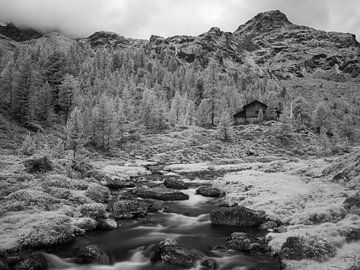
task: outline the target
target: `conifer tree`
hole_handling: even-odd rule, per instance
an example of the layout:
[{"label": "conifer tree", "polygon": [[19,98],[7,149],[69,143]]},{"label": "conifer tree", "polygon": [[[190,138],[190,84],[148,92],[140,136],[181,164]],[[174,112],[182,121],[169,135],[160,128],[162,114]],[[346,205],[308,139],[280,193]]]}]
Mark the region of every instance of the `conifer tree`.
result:
[{"label": "conifer tree", "polygon": [[[209,65],[206,71],[206,80],[204,98],[201,102],[199,107],[202,106],[201,112],[209,115],[209,125],[210,123],[213,127],[215,124],[216,117],[218,117],[221,105],[220,92],[218,82],[219,82],[218,77],[218,72],[219,72],[217,64],[213,59],[209,64]],[[206,120],[206,116],[202,118]]]},{"label": "conifer tree", "polygon": [[29,122],[31,118],[30,99],[32,93],[31,92],[34,81],[32,74],[32,70],[31,61],[29,57],[19,60],[18,65],[18,71],[14,75],[12,96],[11,111],[14,118],[23,123]]},{"label": "conifer tree", "polygon": [[65,122],[67,122],[70,110],[74,102],[74,96],[78,91],[78,83],[75,78],[71,75],[66,75],[62,83],[59,88],[59,102],[58,102],[60,109],[64,112],[65,116]]},{"label": "conifer tree", "polygon": [[0,76],[0,103],[9,106],[11,106],[12,102],[13,88],[14,79],[15,71],[15,65],[12,60],[9,60],[4,69],[1,73]]},{"label": "conifer tree", "polygon": [[71,113],[66,125],[67,143],[69,148],[73,150],[73,158],[75,158],[78,151],[83,145],[84,143],[83,125],[82,124],[83,120],[82,115],[79,109],[79,108],[76,107]]},{"label": "conifer tree", "polygon": [[320,134],[321,129],[329,130],[330,129],[329,112],[327,107],[325,103],[319,103],[313,113],[312,120],[312,125],[315,130]]},{"label": "conifer tree", "polygon": [[59,51],[57,51],[53,53],[47,58],[45,65],[45,71],[46,69],[45,76],[46,80],[49,84],[52,90],[52,105],[53,105],[56,112],[58,112],[60,108],[58,103],[59,101],[59,88],[62,82],[67,70],[67,64],[66,57],[64,53]]},{"label": "conifer tree", "polygon": [[32,98],[33,99],[32,103],[35,104],[33,107],[34,118],[39,121],[42,122],[47,122],[51,111],[51,89],[48,83],[46,83],[38,89],[34,94]]},{"label": "conifer tree", "polygon": [[263,121],[264,119],[264,114],[262,109],[260,109],[257,116],[257,122],[259,122],[259,123]]},{"label": "conifer tree", "polygon": [[218,136],[221,140],[228,141],[232,140],[233,136],[233,132],[232,121],[228,112],[224,111],[221,115],[217,128],[217,132]]}]

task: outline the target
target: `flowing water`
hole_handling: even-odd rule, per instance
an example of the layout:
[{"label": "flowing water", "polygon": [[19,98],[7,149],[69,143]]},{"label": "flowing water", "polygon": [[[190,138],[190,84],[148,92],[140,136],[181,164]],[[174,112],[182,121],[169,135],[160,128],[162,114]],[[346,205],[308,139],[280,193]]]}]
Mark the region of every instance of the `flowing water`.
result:
[{"label": "flowing water", "polygon": [[[160,263],[152,264],[146,256],[147,252],[158,243],[165,238],[174,238],[178,242],[179,246],[198,249],[210,257],[215,259],[219,265],[219,269],[253,270],[267,270],[280,269],[278,259],[266,256],[254,255],[231,250],[226,250],[224,247],[226,240],[232,232],[239,231],[239,228],[214,226],[210,223],[209,212],[214,206],[209,199],[195,194],[195,189],[189,189],[184,191],[190,196],[190,200],[175,202],[167,202],[167,209],[172,209],[172,212],[161,212],[154,214],[149,214],[149,222],[140,224],[139,223],[125,226],[113,231],[103,232],[94,232],[82,238],[78,238],[74,244],[51,252],[57,256],[48,254],[48,259],[53,265],[52,270],[58,269],[85,270],[143,270],[158,269],[162,270],[181,269],[187,268]],[[113,263],[111,266],[96,265],[79,266],[71,263],[71,259],[74,249],[88,244],[95,244],[104,249],[110,256]],[[246,232],[261,235],[261,232],[255,230],[251,231],[247,230]],[[199,266],[192,269],[201,269]]]}]

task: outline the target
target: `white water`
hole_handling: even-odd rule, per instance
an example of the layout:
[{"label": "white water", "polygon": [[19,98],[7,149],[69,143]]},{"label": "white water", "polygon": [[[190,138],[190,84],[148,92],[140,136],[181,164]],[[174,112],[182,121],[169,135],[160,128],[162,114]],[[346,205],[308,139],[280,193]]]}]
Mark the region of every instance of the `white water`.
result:
[{"label": "white water", "polygon": [[207,203],[205,202],[209,201],[209,198],[202,196],[196,195],[196,188],[193,188],[189,189],[180,191],[190,196],[188,200],[178,201],[178,204],[188,206],[186,207],[197,208],[202,203]]}]

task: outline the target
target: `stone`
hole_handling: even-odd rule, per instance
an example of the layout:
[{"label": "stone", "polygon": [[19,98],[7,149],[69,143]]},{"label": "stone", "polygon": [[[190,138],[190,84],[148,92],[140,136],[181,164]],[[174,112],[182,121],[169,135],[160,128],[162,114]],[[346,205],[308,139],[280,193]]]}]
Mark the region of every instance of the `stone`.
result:
[{"label": "stone", "polygon": [[218,207],[210,212],[211,223],[215,225],[237,226],[240,227],[257,227],[266,221],[266,217],[264,212],[260,211],[255,211],[250,209],[243,206],[235,206],[233,207]]},{"label": "stone", "polygon": [[206,269],[217,269],[219,266],[216,260],[215,260],[211,258],[205,258],[205,259],[201,261],[200,265]]},{"label": "stone", "polygon": [[278,224],[276,221],[269,220],[271,221],[268,221],[260,225],[260,229],[263,230],[272,230],[280,226]]},{"label": "stone", "polygon": [[113,219],[107,218],[109,219],[106,219],[98,221],[97,228],[97,229],[107,231],[114,230],[118,228],[118,226],[117,222]]},{"label": "stone", "polygon": [[110,265],[110,259],[108,255],[101,249],[98,246],[94,245],[89,245],[79,248],[75,251],[75,262],[79,264],[87,264],[94,263],[102,265]]},{"label": "stone", "polygon": [[325,240],[321,238],[315,237],[300,237],[294,236],[292,237],[288,237],[286,241],[282,246],[280,253],[280,260],[300,260],[309,259],[314,260],[320,262],[325,262],[330,258],[336,256],[336,248]]},{"label": "stone", "polygon": [[9,266],[8,265],[4,263],[0,260],[0,270],[10,270]]},{"label": "stone", "polygon": [[110,189],[117,190],[127,188],[131,188],[135,187],[135,183],[132,180],[124,179],[117,177],[109,177],[104,184],[105,185]]},{"label": "stone", "polygon": [[174,176],[170,176],[164,180],[164,185],[166,188],[175,189],[187,189],[188,187],[187,183],[186,183],[183,181]]},{"label": "stone", "polygon": [[195,266],[196,263],[205,256],[203,253],[198,250],[194,249],[188,249],[183,247],[173,246],[169,246],[161,250],[161,261],[164,262],[175,265],[189,267]]},{"label": "stone", "polygon": [[352,229],[346,233],[346,239],[348,242],[359,241],[360,239],[360,228],[355,229],[354,227],[353,229]]},{"label": "stone", "polygon": [[86,231],[90,231],[95,230],[97,226],[97,222],[93,219],[89,217],[81,217],[83,218],[79,218],[73,221],[73,225],[81,229]]},{"label": "stone", "polygon": [[138,188],[134,190],[135,195],[142,198],[148,198],[166,201],[189,200],[189,196],[188,195],[181,192],[159,187],[157,188],[150,188],[145,187],[141,188]]},{"label": "stone", "polygon": [[41,254],[33,254],[25,256],[11,268],[14,270],[47,270],[48,268],[48,264],[46,258]]},{"label": "stone", "polygon": [[117,201],[112,204],[111,209],[112,214],[115,218],[122,219],[129,219],[137,217],[142,217],[146,216],[147,212],[147,205],[139,200],[132,199],[130,200],[123,200]]},{"label": "stone", "polygon": [[343,201],[344,208],[349,210],[350,209],[354,207],[355,208],[360,208],[360,193],[358,193],[353,196],[351,196],[345,199],[344,203]]},{"label": "stone", "polygon": [[205,197],[220,197],[222,194],[220,190],[219,189],[208,186],[202,186],[196,190],[196,194],[199,194]]},{"label": "stone", "polygon": [[155,253],[152,256],[151,261],[155,262],[159,260],[164,263],[168,263],[174,265],[189,267],[193,266],[201,259],[205,257],[203,253],[195,249],[188,249],[183,247],[179,247],[176,240],[169,238],[163,240],[157,245]]},{"label": "stone", "polygon": [[270,251],[270,249],[264,237],[255,237],[252,235],[246,233],[240,232],[235,232],[231,234],[231,236],[226,243],[226,247],[232,249],[240,251],[258,253],[265,253]]}]

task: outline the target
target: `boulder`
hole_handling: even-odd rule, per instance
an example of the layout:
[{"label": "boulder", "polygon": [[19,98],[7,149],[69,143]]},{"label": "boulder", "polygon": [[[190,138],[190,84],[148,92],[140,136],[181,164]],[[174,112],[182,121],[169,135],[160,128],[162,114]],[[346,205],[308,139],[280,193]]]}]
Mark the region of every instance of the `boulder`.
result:
[{"label": "boulder", "polygon": [[358,193],[353,196],[349,196],[351,197],[346,198],[343,204],[345,209],[360,208],[360,193]]},{"label": "boulder", "polygon": [[104,185],[105,185],[110,189],[117,190],[127,188],[131,188],[135,187],[135,185],[133,181],[128,179],[124,179],[117,177],[110,177],[105,181]]},{"label": "boulder", "polygon": [[135,195],[142,198],[148,198],[166,201],[186,200],[190,199],[188,195],[178,191],[174,191],[166,188],[156,187],[158,188],[150,188],[145,187],[141,188],[138,188],[134,190]]},{"label": "boulder", "polygon": [[176,240],[172,239],[166,239],[157,244],[156,250],[151,259],[154,262],[160,260],[161,262],[179,266],[190,267],[194,266],[197,262],[206,257],[203,253],[198,250],[194,249],[189,249],[182,247],[178,246]]},{"label": "boulder", "polygon": [[276,221],[271,220],[266,222],[262,224],[261,223],[260,229],[263,230],[272,230],[280,226],[278,224]]},{"label": "boulder", "polygon": [[218,265],[217,261],[211,258],[204,258],[206,259],[202,260],[200,264],[206,269],[217,269],[219,265]]},{"label": "boulder", "polygon": [[309,259],[314,260],[320,262],[325,262],[330,258],[336,256],[336,248],[325,240],[321,238],[315,237],[299,237],[296,236],[292,237],[288,237],[286,241],[282,246],[280,253],[280,260],[298,260]]},{"label": "boulder", "polygon": [[346,240],[349,242],[358,241],[360,240],[360,228],[352,228],[351,230],[347,232],[345,236],[346,236]]},{"label": "boulder", "polygon": [[44,173],[53,169],[53,165],[48,156],[44,155],[46,156],[37,156],[24,161],[24,165],[28,173]]},{"label": "boulder", "polygon": [[231,234],[231,236],[226,243],[226,247],[231,249],[248,252],[261,253],[265,253],[270,251],[270,249],[264,237],[255,237],[249,234],[241,232],[235,232]]},{"label": "boulder", "polygon": [[104,205],[100,203],[88,203],[90,204],[85,204],[80,207],[80,211],[83,216],[92,218],[96,220],[101,220],[105,218],[106,216],[106,210]]},{"label": "boulder", "polygon": [[161,261],[164,262],[171,264],[180,266],[191,267],[195,265],[199,260],[205,257],[203,253],[198,250],[194,249],[189,249],[182,247],[174,246],[176,247],[169,246],[161,251]]},{"label": "boulder", "polygon": [[25,256],[18,261],[12,268],[12,269],[17,270],[47,270],[48,268],[48,264],[46,258],[41,254],[33,254]]},{"label": "boulder", "polygon": [[89,245],[79,248],[75,251],[75,262],[79,264],[87,264],[94,263],[102,265],[110,265],[110,259],[108,255],[101,249],[98,246],[94,245]]},{"label": "boulder", "polygon": [[210,212],[211,223],[215,225],[237,226],[240,227],[257,227],[266,221],[265,213],[261,211],[255,211],[250,209],[243,206],[237,206],[233,207],[218,207]]},{"label": "boulder", "polygon": [[143,199],[143,201],[146,205],[148,212],[153,212],[151,213],[157,212],[165,208],[164,207],[165,202],[153,199]]},{"label": "boulder", "polygon": [[82,217],[77,219],[72,222],[74,226],[75,226],[85,231],[90,231],[95,230],[97,226],[97,222],[93,219],[89,217]]},{"label": "boulder", "polygon": [[0,260],[0,270],[9,270],[11,269],[7,266],[9,265],[7,265]]},{"label": "boulder", "polygon": [[137,217],[144,217],[147,213],[147,209],[146,204],[138,200],[130,199],[132,200],[122,200],[114,202],[111,207],[111,211],[114,217],[120,219],[129,219]]},{"label": "boulder", "polygon": [[113,230],[117,229],[118,225],[116,221],[113,219],[106,219],[98,221],[97,228],[97,229],[107,231]]},{"label": "boulder", "polygon": [[187,189],[188,187],[187,183],[186,183],[183,181],[174,176],[170,176],[164,180],[164,185],[166,188],[175,189]]},{"label": "boulder", "polygon": [[203,187],[199,187],[196,191],[196,194],[199,194],[205,197],[220,197],[221,195],[221,191],[219,189],[211,187],[212,186],[201,186]]}]

